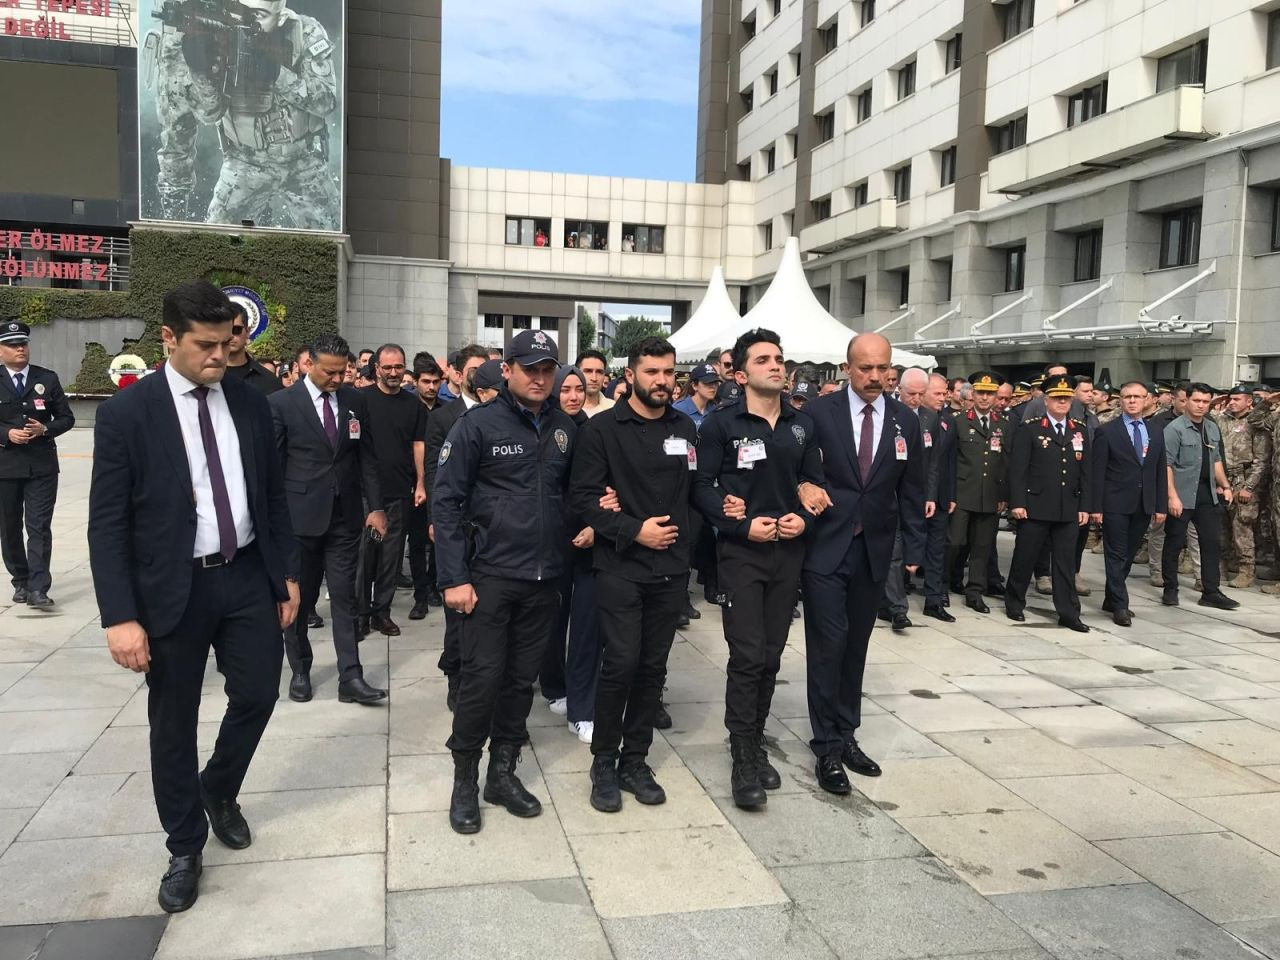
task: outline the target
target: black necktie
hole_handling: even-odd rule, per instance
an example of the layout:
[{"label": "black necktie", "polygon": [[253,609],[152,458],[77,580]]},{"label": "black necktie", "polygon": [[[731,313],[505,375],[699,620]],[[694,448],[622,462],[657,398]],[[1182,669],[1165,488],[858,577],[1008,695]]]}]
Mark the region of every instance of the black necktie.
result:
[{"label": "black necktie", "polygon": [[1061,442],[1064,438],[1063,425],[1061,422],[1055,423],[1058,440]]},{"label": "black necktie", "polygon": [[989,432],[989,426],[988,419],[984,414],[981,419],[982,428],[984,432]]},{"label": "black necktie", "polygon": [[16,394],[21,395],[24,391],[24,375],[20,372],[13,374],[13,378],[15,383]]}]

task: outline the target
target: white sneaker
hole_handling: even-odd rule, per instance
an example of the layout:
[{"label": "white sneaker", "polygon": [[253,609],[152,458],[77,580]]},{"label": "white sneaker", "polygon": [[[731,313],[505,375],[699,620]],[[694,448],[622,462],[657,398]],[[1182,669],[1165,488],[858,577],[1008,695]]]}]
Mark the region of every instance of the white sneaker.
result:
[{"label": "white sneaker", "polygon": [[580,741],[589,745],[592,741],[594,726],[593,721],[574,721],[568,723],[569,729],[574,732]]},{"label": "white sneaker", "polygon": [[567,715],[567,698],[559,698],[548,701],[548,707],[552,713],[561,716]]}]

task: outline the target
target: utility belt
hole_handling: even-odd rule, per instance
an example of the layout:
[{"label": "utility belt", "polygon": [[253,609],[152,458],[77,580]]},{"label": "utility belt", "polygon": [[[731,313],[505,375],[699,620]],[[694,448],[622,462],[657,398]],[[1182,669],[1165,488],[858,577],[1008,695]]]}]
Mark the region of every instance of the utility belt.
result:
[{"label": "utility belt", "polygon": [[327,163],[329,138],[326,122],[319,116],[289,107],[278,106],[262,112],[227,112],[219,123],[219,133],[224,151],[243,151],[266,152],[270,158],[283,160],[292,159],[304,154],[317,154]]}]

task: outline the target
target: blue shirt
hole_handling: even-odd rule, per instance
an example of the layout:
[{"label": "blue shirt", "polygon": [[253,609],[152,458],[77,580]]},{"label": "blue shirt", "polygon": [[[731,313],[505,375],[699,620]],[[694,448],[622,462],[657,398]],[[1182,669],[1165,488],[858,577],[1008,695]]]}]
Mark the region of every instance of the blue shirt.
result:
[{"label": "blue shirt", "polygon": [[1133,424],[1137,424],[1143,452],[1136,451],[1139,455],[1140,460],[1145,459],[1145,452],[1149,447],[1149,439],[1146,422],[1140,418],[1134,418],[1126,413],[1122,413],[1122,419],[1125,425],[1126,433],[1132,443],[1133,429]]},{"label": "blue shirt", "polygon": [[705,411],[700,411],[697,406],[692,396],[688,396],[672,405],[674,409],[686,414],[693,420],[695,427],[700,429],[702,421],[711,409],[710,403]]}]

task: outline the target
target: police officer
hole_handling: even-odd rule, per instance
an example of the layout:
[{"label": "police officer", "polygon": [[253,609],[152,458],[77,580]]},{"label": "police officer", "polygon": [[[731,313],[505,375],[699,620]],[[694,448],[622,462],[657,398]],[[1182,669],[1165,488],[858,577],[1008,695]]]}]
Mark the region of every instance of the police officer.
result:
[{"label": "police officer", "polygon": [[1007,447],[1011,430],[1008,424],[994,409],[995,396],[1002,379],[998,374],[983,370],[968,377],[972,392],[973,408],[953,419],[956,437],[956,507],[950,525],[950,562],[952,583],[961,580],[961,550],[968,549],[968,579],[965,585],[966,605],[980,613],[991,612],[983,598],[988,588],[989,563],[994,549],[999,515],[1005,508],[1008,497],[1007,468]]},{"label": "police officer", "polygon": [[[51,521],[57,494],[59,468],[55,437],[74,426],[74,416],[55,372],[30,364],[28,324],[11,320],[0,325],[0,443],[0,548],[14,587],[13,602],[40,608],[51,608],[50,590]],[[23,542],[24,524],[28,542]]]},{"label": "police officer", "polygon": [[1254,527],[1258,521],[1260,502],[1266,490],[1265,482],[1269,469],[1272,439],[1269,433],[1251,423],[1249,415],[1253,408],[1253,396],[1249,386],[1237,385],[1228,392],[1226,410],[1212,414],[1220,429],[1223,440],[1226,473],[1233,490],[1233,499],[1228,506],[1229,534],[1225,541],[1222,561],[1224,570],[1233,566],[1238,572],[1229,585],[1239,590],[1253,586],[1255,570],[1255,550]]},{"label": "police officer", "polygon": [[[758,328],[742,335],[733,346],[734,376],[744,388],[744,402],[709,415],[699,435],[695,497],[698,508],[720,533],[718,555],[721,584],[727,595],[722,621],[729,652],[725,700],[725,723],[730,735],[732,797],[738,807],[751,809],[767,803],[765,790],[780,788],[780,774],[769,764],[764,745],[764,730],[798,592],[807,528],[813,518],[800,504],[797,490],[802,481],[822,486],[822,463],[811,417],[781,401],[786,372],[778,335]],[[725,494],[745,501],[745,517],[729,520],[723,508]]]},{"label": "police officer", "polygon": [[1032,579],[1034,566],[1046,539],[1050,543],[1053,598],[1060,624],[1080,633],[1090,630],[1080,619],[1080,605],[1073,572],[1076,544],[1080,529],[1088,523],[1090,463],[1089,456],[1090,443],[1086,424],[1069,417],[1075,387],[1066,375],[1054,375],[1045,382],[1045,413],[1040,419],[1026,421],[1014,432],[1008,466],[1010,511],[1018,526],[1005,599],[1006,615],[1012,620],[1023,623],[1026,592]]},{"label": "police officer", "polygon": [[478,765],[486,739],[491,751],[483,799],[521,817],[538,816],[542,807],[515,775],[539,667],[560,606],[556,585],[567,563],[563,546],[572,535],[567,526],[566,497],[575,424],[551,399],[559,359],[556,344],[543,331],[524,331],[515,336],[506,352],[506,384],[492,401],[473,408],[455,423],[440,451],[431,504],[437,554],[438,578],[446,607],[462,614],[460,685],[448,747],[453,753],[455,775],[449,815],[452,828],[459,833],[476,833],[482,826],[478,800]]},{"label": "police officer", "polygon": [[673,405],[675,409],[691,417],[696,427],[700,428],[704,417],[714,409],[718,391],[721,385],[721,378],[717,367],[707,362],[694,367],[688,377],[688,395]]},{"label": "police officer", "polygon": [[[675,349],[665,339],[650,337],[633,346],[625,375],[630,389],[625,399],[588,421],[580,431],[573,469],[572,496],[574,510],[595,532],[594,563],[598,595],[599,628],[604,642],[604,656],[597,688],[592,746],[591,805],[602,813],[621,810],[621,790],[628,790],[642,804],[662,804],[667,799],[646,761],[666,673],[666,663],[681,613],[688,602],[686,589],[691,549],[689,500],[696,463],[697,431],[689,417],[669,406],[675,379]],[[603,509],[598,502],[608,489],[616,490],[619,512]]]}]

